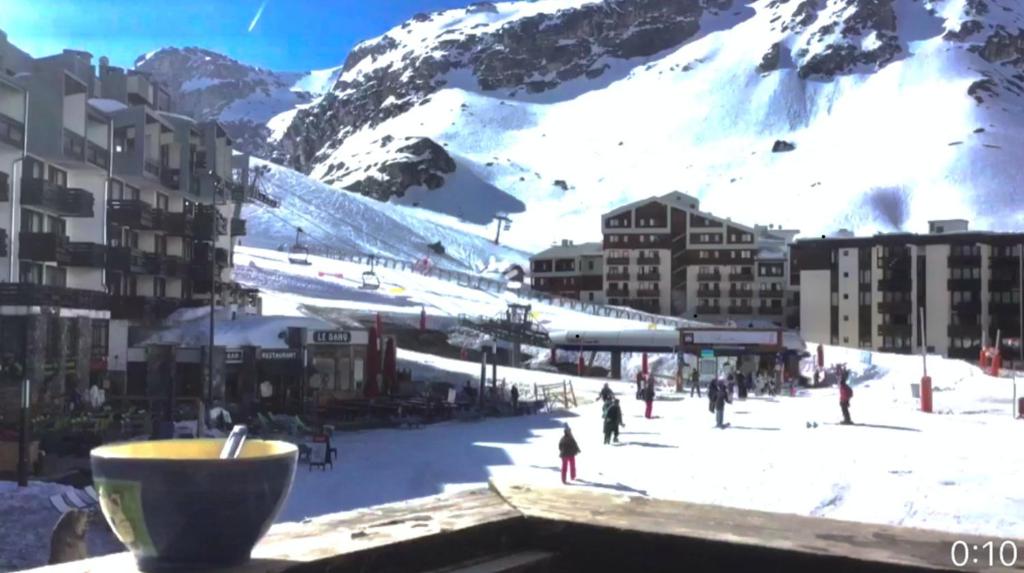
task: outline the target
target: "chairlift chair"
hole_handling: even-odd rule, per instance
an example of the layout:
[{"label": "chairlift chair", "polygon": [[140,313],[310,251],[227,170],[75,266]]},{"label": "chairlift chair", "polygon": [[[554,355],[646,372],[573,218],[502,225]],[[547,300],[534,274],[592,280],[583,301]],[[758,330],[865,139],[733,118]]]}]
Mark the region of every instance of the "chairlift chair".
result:
[{"label": "chairlift chair", "polygon": [[300,234],[304,232],[301,228],[297,228],[295,242],[289,249],[288,260],[290,264],[299,265],[310,265],[309,256],[309,249],[300,242]]},{"label": "chairlift chair", "polygon": [[362,273],[361,279],[362,281],[361,288],[365,290],[377,290],[380,286],[380,282],[379,278],[374,271],[374,259],[370,258],[370,269]]}]

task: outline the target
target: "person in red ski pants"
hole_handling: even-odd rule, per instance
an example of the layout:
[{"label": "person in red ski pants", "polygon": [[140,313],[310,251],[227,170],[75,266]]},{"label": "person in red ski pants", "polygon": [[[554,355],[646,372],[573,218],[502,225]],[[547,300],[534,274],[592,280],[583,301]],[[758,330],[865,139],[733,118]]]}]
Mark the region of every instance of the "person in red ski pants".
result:
[{"label": "person in red ski pants", "polygon": [[566,423],[564,431],[564,434],[559,443],[559,453],[562,461],[561,470],[561,476],[563,484],[567,483],[566,476],[568,469],[571,480],[576,480],[575,456],[581,452],[572,434],[570,427]]}]

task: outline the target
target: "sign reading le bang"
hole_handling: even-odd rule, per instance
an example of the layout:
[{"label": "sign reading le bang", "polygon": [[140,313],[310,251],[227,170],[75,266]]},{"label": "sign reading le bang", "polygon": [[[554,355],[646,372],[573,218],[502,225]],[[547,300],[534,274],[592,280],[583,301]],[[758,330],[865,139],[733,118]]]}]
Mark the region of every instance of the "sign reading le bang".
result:
[{"label": "sign reading le bang", "polygon": [[351,342],[352,336],[350,332],[346,331],[328,331],[318,330],[312,332],[312,343],[333,344],[347,344]]}]

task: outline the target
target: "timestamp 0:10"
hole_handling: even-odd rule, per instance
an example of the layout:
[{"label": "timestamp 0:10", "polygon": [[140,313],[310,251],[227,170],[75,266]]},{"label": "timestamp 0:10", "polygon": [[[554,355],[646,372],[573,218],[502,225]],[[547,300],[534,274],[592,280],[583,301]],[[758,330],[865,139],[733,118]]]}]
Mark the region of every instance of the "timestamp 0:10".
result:
[{"label": "timestamp 0:10", "polygon": [[952,544],[950,554],[952,564],[957,567],[964,567],[969,564],[976,565],[1014,567],[1018,560],[1018,550],[1017,545],[1014,541],[1006,540],[998,544],[994,541],[989,541],[980,545],[968,543],[959,539]]}]

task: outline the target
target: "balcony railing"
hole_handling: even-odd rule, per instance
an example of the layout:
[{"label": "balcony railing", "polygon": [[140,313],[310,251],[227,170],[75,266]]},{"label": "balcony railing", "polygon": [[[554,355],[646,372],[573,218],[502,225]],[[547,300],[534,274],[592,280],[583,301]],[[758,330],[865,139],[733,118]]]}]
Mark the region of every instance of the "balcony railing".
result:
[{"label": "balcony railing", "polygon": [[949,255],[947,261],[949,267],[976,267],[980,266],[981,258],[981,254],[973,255],[957,255]]},{"label": "balcony railing", "polygon": [[245,219],[237,218],[233,218],[230,222],[230,232],[231,236],[245,236],[247,233],[247,227]]},{"label": "balcony railing", "polygon": [[911,325],[907,324],[883,324],[878,326],[878,336],[889,336],[903,338],[910,337],[912,330]]},{"label": "balcony railing", "polygon": [[994,255],[990,257],[990,268],[995,269],[1018,269],[1020,265],[1019,258],[1015,255]]},{"label": "balcony railing", "polygon": [[610,297],[616,297],[623,298],[629,296],[629,290],[621,288],[613,287],[609,287],[606,291],[606,295]]},{"label": "balcony railing", "polygon": [[657,282],[661,280],[661,273],[654,271],[656,272],[642,272],[638,273],[637,278],[640,281],[644,281]]},{"label": "balcony railing", "polygon": [[[205,205],[200,205],[195,216],[194,225],[194,235],[197,240],[202,240],[209,241],[215,239],[211,226],[211,212],[214,214],[216,222],[216,236],[226,236],[228,231],[227,219],[216,209]],[[563,269],[555,268],[555,272],[568,272],[573,269]]]},{"label": "balcony railing", "polygon": [[696,312],[699,314],[721,314],[721,307],[717,306],[706,306],[698,305],[696,308]]},{"label": "balcony railing", "polygon": [[609,271],[606,275],[607,280],[612,281],[628,281],[630,277],[630,273],[623,271]]},{"label": "balcony railing", "polygon": [[641,265],[660,265],[661,260],[659,255],[639,255],[637,259],[637,263]]},{"label": "balcony railing", "polygon": [[43,179],[37,179],[23,178],[22,183],[22,192],[21,199],[23,205],[51,211],[66,217],[93,217],[94,199],[92,193],[83,189],[62,187]]},{"label": "balcony railing", "polygon": [[180,186],[180,169],[174,169],[166,167],[161,167],[160,179],[162,184],[169,189],[178,190]]},{"label": "balcony railing", "polygon": [[719,298],[723,295],[721,289],[715,288],[717,289],[697,289],[697,296],[701,298]]},{"label": "balcony railing", "polygon": [[728,292],[728,296],[732,298],[753,298],[755,292],[751,289],[747,290],[741,289],[730,289]]},{"label": "balcony railing", "polygon": [[159,179],[161,176],[161,166],[159,161],[153,159],[145,158],[143,167],[145,172]]},{"label": "balcony railing", "polygon": [[8,235],[6,229],[0,228],[0,257],[5,257],[9,255],[9,246]]},{"label": "balcony railing", "polygon": [[956,324],[947,326],[947,335],[952,338],[976,338],[980,339],[982,329],[980,324],[966,324],[954,325]]},{"label": "balcony railing", "polygon": [[7,173],[0,172],[0,202],[6,202],[10,200],[10,179]]},{"label": "balcony railing", "polygon": [[963,314],[979,314],[981,311],[981,303],[978,301],[972,301],[970,302],[956,302],[952,304],[952,311]]},{"label": "balcony railing", "polygon": [[24,125],[21,121],[0,113],[0,141],[21,150],[24,144]]},{"label": "balcony railing", "polygon": [[105,310],[109,308],[110,299],[106,293],[95,291],[26,283],[0,283],[0,305],[21,306],[48,306],[66,308],[94,310]]},{"label": "balcony railing", "polygon": [[902,315],[911,313],[911,301],[889,301],[887,302],[879,302],[877,305],[878,312],[884,314],[900,314]]},{"label": "balcony railing", "polygon": [[53,262],[64,264],[69,262],[68,240],[67,236],[50,233],[20,232],[19,237],[19,258],[40,262]]},{"label": "balcony railing", "polygon": [[989,291],[1012,291],[1019,288],[1020,284],[1021,284],[1019,279],[1013,278],[1015,279],[990,279],[988,284],[989,288]]},{"label": "balcony railing", "polygon": [[899,292],[909,291],[912,284],[911,279],[909,274],[893,276],[890,278],[878,280],[878,290],[882,291]]},{"label": "balcony railing", "polygon": [[138,199],[113,199],[108,202],[109,209],[108,214],[109,221],[114,224],[135,229],[154,229],[156,225],[154,209],[145,201]]},{"label": "balcony railing", "polygon": [[729,273],[729,281],[738,281],[749,282],[754,280],[754,276],[752,272],[740,272],[736,273]]},{"label": "balcony railing", "polygon": [[104,170],[108,169],[109,165],[109,151],[90,141],[86,145],[86,161]]},{"label": "balcony railing", "polygon": [[762,315],[780,315],[783,313],[783,309],[781,306],[777,307],[767,306],[759,306],[758,309],[758,313]]},{"label": "balcony railing", "polygon": [[85,138],[65,128],[63,131],[63,154],[65,158],[76,161],[85,162]]},{"label": "balcony railing", "polygon": [[1011,316],[1016,320],[1020,313],[1020,307],[1019,303],[1011,302],[1002,302],[990,301],[988,307],[988,313],[994,318],[1001,316]]},{"label": "balcony railing", "polygon": [[637,289],[636,294],[637,298],[659,298],[661,294],[661,291],[657,289]]},{"label": "balcony railing", "polygon": [[102,268],[106,266],[108,249],[105,245],[86,242],[72,242],[68,244],[69,260],[67,266],[79,267]]},{"label": "balcony railing", "polygon": [[605,261],[607,265],[628,265],[630,261],[629,256],[608,256]]},{"label": "balcony railing", "polygon": [[142,253],[142,261],[144,272],[144,274],[151,275],[163,275],[162,259],[163,255],[156,253]]},{"label": "balcony railing", "polygon": [[168,277],[183,278],[188,277],[190,273],[190,262],[179,256],[170,255],[166,255],[162,258],[161,265],[161,274]]},{"label": "balcony railing", "polygon": [[180,236],[192,236],[195,231],[196,222],[195,218],[191,213],[179,212],[163,212],[160,223],[160,228],[169,234]]},{"label": "balcony railing", "polygon": [[785,291],[780,289],[778,290],[763,290],[759,291],[760,298],[765,299],[783,299],[785,296]]},{"label": "balcony railing", "polygon": [[107,257],[107,263],[108,269],[122,272],[128,274],[143,274],[145,270],[144,257],[142,251],[128,247],[109,247]]},{"label": "balcony railing", "polygon": [[728,306],[728,314],[734,314],[747,315],[754,314],[754,310],[753,306],[748,305],[744,306]]},{"label": "balcony railing", "polygon": [[[211,261],[210,256],[211,249],[209,244],[196,244],[193,252],[192,263],[203,265],[208,268]],[[215,258],[217,264],[225,266],[228,262],[228,254],[226,249],[218,247],[213,250]]]},{"label": "balcony railing", "polygon": [[947,280],[947,290],[952,291],[975,290],[980,290],[981,283],[980,278],[964,278],[954,279],[952,278]]},{"label": "balcony railing", "polygon": [[718,271],[707,272],[703,272],[699,271],[697,275],[697,280],[702,281],[722,281],[722,274]]}]

